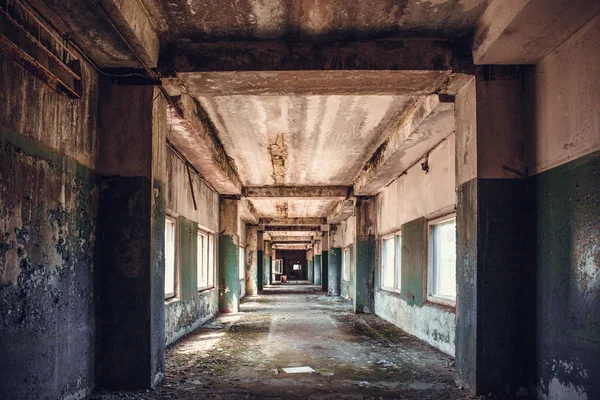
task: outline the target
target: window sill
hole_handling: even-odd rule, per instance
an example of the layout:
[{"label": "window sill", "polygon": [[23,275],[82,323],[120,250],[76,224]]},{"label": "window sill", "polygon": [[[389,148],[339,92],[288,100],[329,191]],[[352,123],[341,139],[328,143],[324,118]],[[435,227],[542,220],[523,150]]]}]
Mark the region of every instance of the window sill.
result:
[{"label": "window sill", "polygon": [[386,294],[393,295],[399,298],[401,298],[401,292],[402,291],[389,288],[380,288],[379,291],[383,292]]},{"label": "window sill", "polygon": [[214,285],[213,287],[209,287],[199,288],[197,290],[198,293],[201,293],[209,291],[215,289]]},{"label": "window sill", "polygon": [[180,301],[180,298],[179,298],[175,296],[173,297],[172,297],[165,299],[165,305],[168,305]]},{"label": "window sill", "polygon": [[435,308],[448,312],[455,313],[456,311],[456,303],[454,302],[433,297],[428,297],[426,302],[424,304],[425,306],[429,306]]}]

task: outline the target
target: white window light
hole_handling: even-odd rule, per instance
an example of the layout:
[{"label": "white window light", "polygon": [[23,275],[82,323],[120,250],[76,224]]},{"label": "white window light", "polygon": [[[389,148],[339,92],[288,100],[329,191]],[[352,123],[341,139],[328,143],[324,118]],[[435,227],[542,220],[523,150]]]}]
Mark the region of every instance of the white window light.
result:
[{"label": "white window light", "polygon": [[382,241],[381,262],[381,283],[380,285],[382,289],[395,292],[400,292],[401,288],[401,259],[402,239],[401,232],[383,237]]},{"label": "white window light", "polygon": [[176,264],[175,260],[176,238],[176,222],[174,218],[167,216],[165,222],[165,285],[164,289],[165,293],[165,300],[176,296]]},{"label": "white window light", "polygon": [[455,305],[456,299],[456,220],[454,215],[428,222],[428,281],[427,279],[428,300],[449,305]]},{"label": "white window light", "polygon": [[239,248],[239,252],[238,256],[239,258],[238,262],[239,272],[239,279],[244,281],[245,277],[245,248],[240,246]]},{"label": "white window light", "polygon": [[350,251],[349,247],[347,247],[343,249],[342,265],[342,280],[346,282],[349,282],[350,278]]}]

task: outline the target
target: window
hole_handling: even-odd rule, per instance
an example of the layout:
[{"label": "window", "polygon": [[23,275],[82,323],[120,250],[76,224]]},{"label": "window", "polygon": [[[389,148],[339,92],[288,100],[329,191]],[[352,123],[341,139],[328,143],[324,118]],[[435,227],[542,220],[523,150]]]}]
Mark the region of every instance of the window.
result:
[{"label": "window", "polygon": [[429,300],[444,303],[450,305],[455,305],[456,297],[456,220],[454,215],[428,222],[428,277],[427,288]]},{"label": "window", "polygon": [[165,222],[165,296],[165,300],[176,296],[176,261],[175,257],[176,245],[176,222],[174,218],[167,216]]},{"label": "window", "polygon": [[283,260],[279,259],[277,259],[273,261],[273,273],[276,274],[283,274]]},{"label": "window", "polygon": [[381,288],[385,290],[400,292],[401,286],[401,261],[402,239],[401,233],[397,233],[392,235],[387,236],[382,239],[381,275]]},{"label": "window", "polygon": [[239,249],[239,255],[238,253],[239,259],[239,279],[244,281],[245,277],[245,248],[240,246]]},{"label": "window", "polygon": [[214,236],[200,230],[198,232],[197,257],[197,286],[198,290],[202,290],[214,287]]},{"label": "window", "polygon": [[350,278],[350,251],[349,247],[343,249],[342,268],[342,280],[346,282],[349,282]]}]

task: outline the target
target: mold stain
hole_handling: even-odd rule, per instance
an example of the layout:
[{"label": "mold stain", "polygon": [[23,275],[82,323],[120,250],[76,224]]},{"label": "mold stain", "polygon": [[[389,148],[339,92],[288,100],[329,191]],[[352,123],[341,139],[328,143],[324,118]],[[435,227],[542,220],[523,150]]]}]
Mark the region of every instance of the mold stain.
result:
[{"label": "mold stain", "polygon": [[283,185],[284,183],[286,169],[287,151],[284,141],[284,133],[279,133],[269,144],[268,149],[271,156],[272,170],[272,176],[273,180],[276,185]]}]

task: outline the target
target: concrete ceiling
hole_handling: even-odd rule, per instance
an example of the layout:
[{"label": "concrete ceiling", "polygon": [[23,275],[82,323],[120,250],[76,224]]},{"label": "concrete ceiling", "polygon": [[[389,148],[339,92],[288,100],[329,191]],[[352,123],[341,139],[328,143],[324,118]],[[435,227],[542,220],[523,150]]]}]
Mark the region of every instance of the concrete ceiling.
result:
[{"label": "concrete ceiling", "polygon": [[433,37],[454,38],[469,34],[488,4],[488,0],[382,0],[375,2],[360,0],[247,0],[225,1],[191,0],[171,0],[162,4],[171,37],[177,42],[228,41],[240,41],[274,39],[295,40],[361,40],[390,39],[410,37]]},{"label": "concrete ceiling", "polygon": [[412,97],[405,96],[234,96],[200,97],[200,102],[212,120],[226,152],[234,162],[243,185],[248,186],[291,185],[351,185],[364,164],[387,136],[404,112],[414,101]]}]

